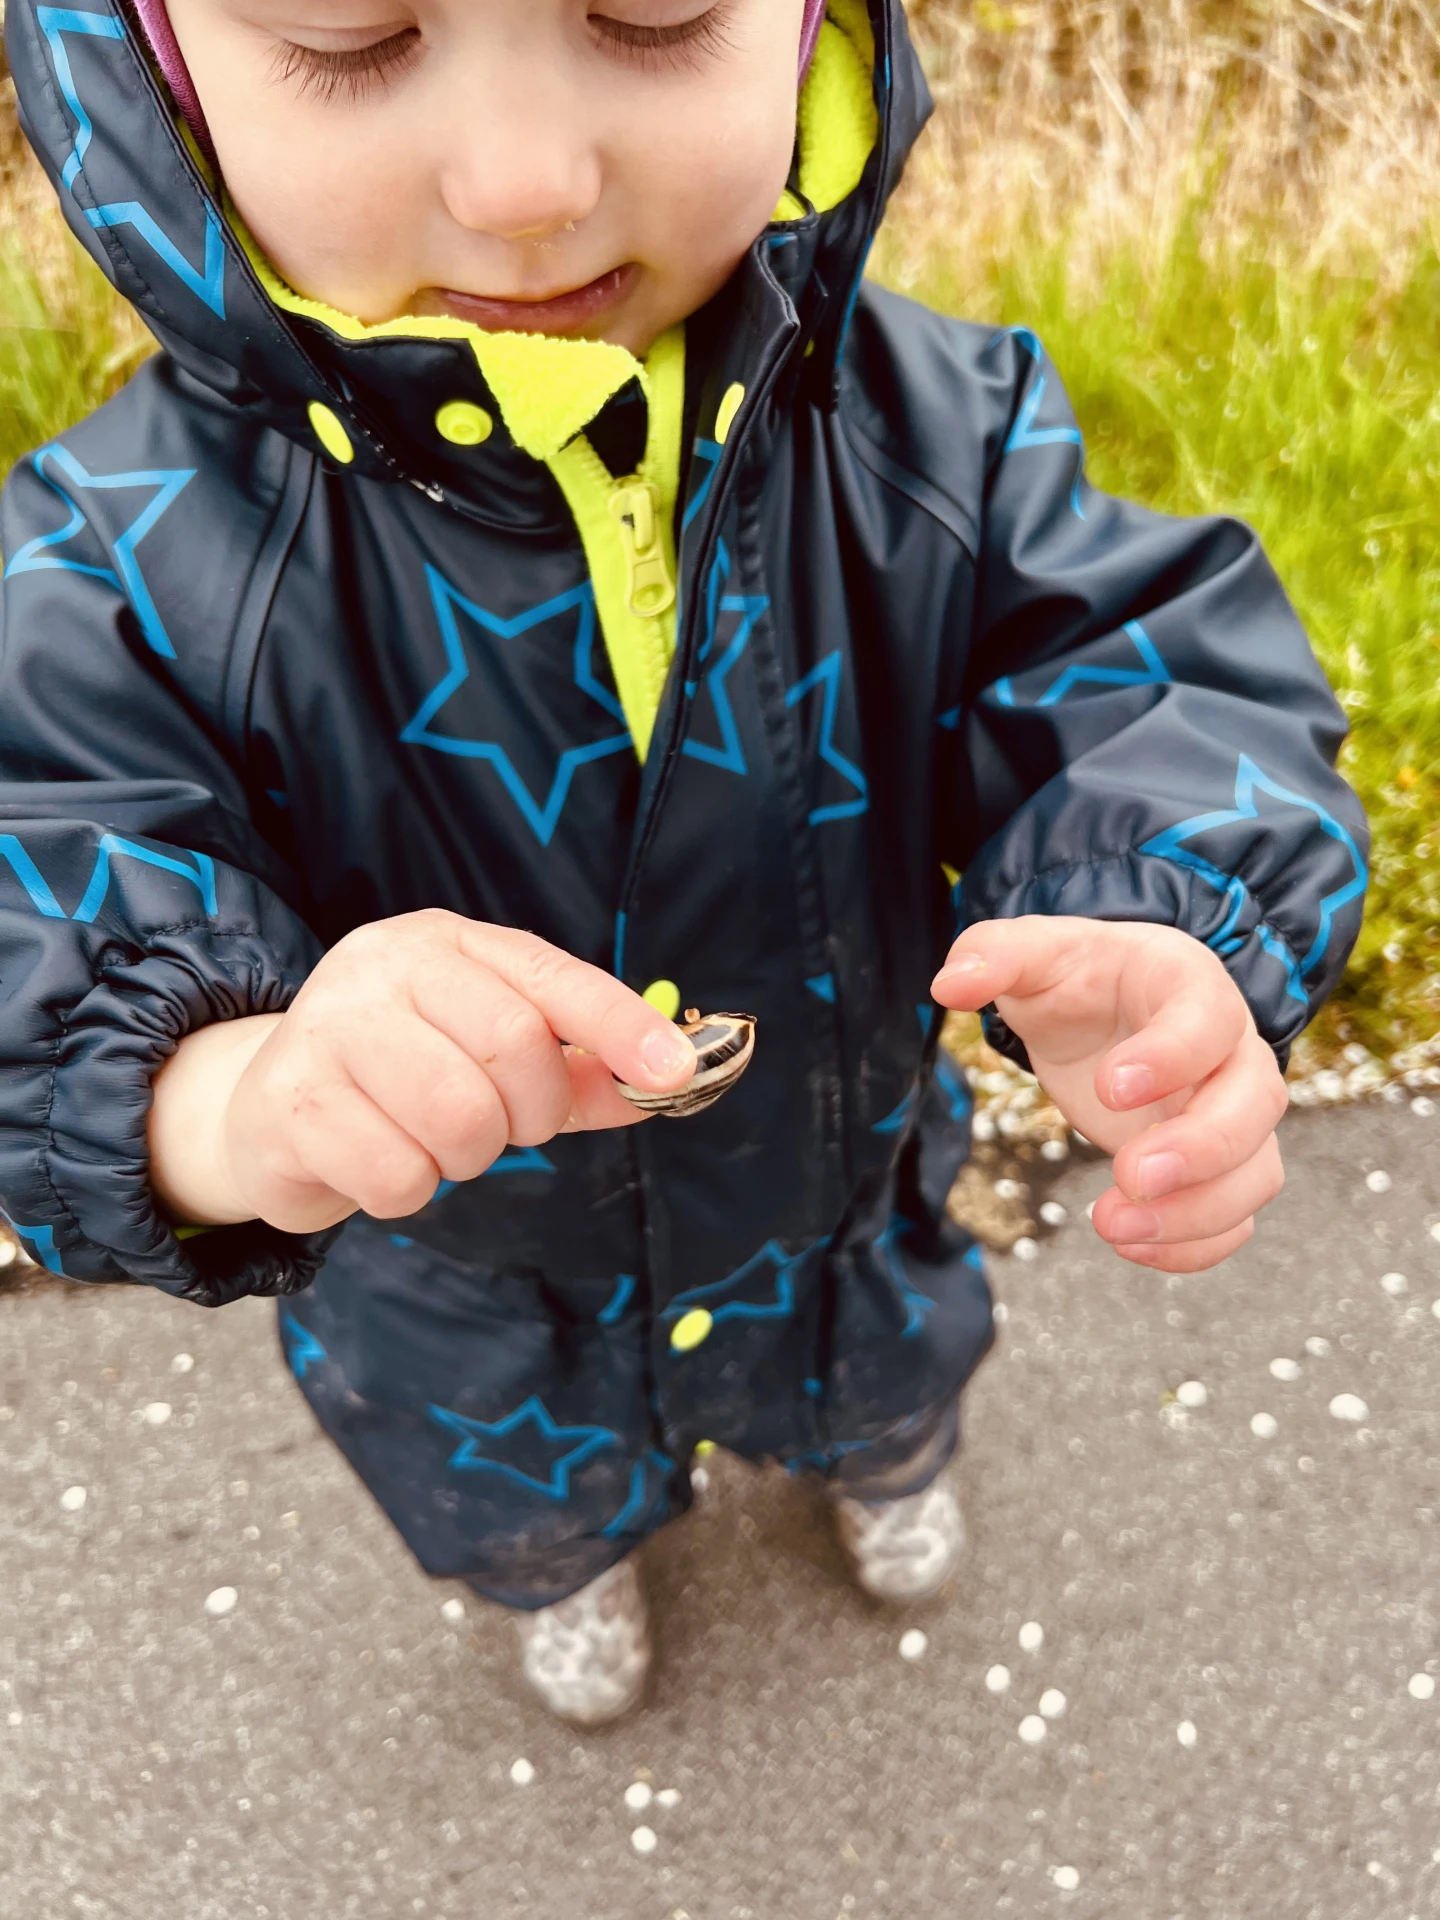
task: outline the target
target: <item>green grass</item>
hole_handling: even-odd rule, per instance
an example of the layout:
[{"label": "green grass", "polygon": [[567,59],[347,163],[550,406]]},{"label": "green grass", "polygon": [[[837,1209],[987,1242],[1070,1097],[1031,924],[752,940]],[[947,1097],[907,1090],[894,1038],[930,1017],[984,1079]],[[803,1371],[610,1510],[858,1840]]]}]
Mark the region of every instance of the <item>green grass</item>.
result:
[{"label": "green grass", "polygon": [[104,403],[133,370],[151,342],[131,312],[118,299],[103,276],[74,243],[48,225],[41,233],[24,238],[15,226],[0,226],[0,474],[7,473],[14,461]]},{"label": "green grass", "polygon": [[[1117,250],[1097,287],[1081,293],[1066,270],[1067,248],[1050,240],[957,274],[940,267],[906,288],[944,309],[1036,328],[1066,379],[1088,435],[1091,476],[1098,485],[1176,513],[1233,511],[1257,527],[1355,724],[1343,767],[1367,805],[1376,833],[1369,918],[1348,977],[1316,1030],[1319,1053],[1356,1039],[1383,1056],[1440,1026],[1440,329],[1440,260],[1424,255],[1394,283],[1372,273],[1345,278],[1256,263],[1258,245],[1230,269],[1207,262],[1183,236],[1162,275],[1149,274]],[[148,338],[72,243],[45,240],[43,274],[14,229],[0,230],[0,469],[100,404],[132,370]]]},{"label": "green grass", "polygon": [[941,267],[906,288],[945,310],[1036,328],[1067,383],[1086,431],[1094,483],[1173,513],[1235,512],[1257,528],[1353,721],[1342,767],[1363,798],[1376,833],[1368,919],[1347,978],[1315,1029],[1312,1057],[1356,1040],[1383,1057],[1440,1027],[1440,329],[1440,260],[1425,254],[1391,285],[1372,272],[1345,277],[1259,262],[1260,241],[1230,267],[1203,260],[1191,239],[1182,236],[1161,275],[1148,277],[1121,251],[1106,263],[1099,286],[1080,292],[1066,270],[1067,248],[1052,241],[959,276]]}]

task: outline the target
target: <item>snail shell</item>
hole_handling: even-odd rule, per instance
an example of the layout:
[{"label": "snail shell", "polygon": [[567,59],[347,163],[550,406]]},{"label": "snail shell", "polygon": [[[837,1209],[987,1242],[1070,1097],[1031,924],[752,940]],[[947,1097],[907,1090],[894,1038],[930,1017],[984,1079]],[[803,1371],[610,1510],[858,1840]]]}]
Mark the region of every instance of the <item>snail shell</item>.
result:
[{"label": "snail shell", "polygon": [[680,1029],[695,1047],[699,1059],[695,1078],[676,1094],[661,1094],[645,1091],[617,1081],[617,1089],[624,1098],[641,1111],[676,1119],[692,1116],[715,1104],[742,1076],[753,1058],[757,1020],[745,1014],[722,1013],[705,1016],[690,1008]]}]

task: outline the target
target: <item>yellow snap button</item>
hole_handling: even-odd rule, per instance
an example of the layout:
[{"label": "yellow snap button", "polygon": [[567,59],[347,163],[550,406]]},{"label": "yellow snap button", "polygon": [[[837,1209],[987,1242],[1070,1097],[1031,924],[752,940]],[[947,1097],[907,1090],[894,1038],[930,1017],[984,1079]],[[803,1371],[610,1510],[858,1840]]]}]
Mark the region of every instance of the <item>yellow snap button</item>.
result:
[{"label": "yellow snap button", "polygon": [[672,981],[662,979],[654,982],[646,988],[642,996],[646,1003],[670,1020],[675,1020],[681,1010],[682,998],[679,987]]},{"label": "yellow snap button", "polygon": [[671,1345],[675,1351],[684,1353],[696,1349],[709,1337],[714,1325],[713,1315],[704,1309],[694,1309],[684,1315],[672,1330]]},{"label": "yellow snap button", "polygon": [[435,417],[435,425],[442,438],[454,445],[465,447],[476,447],[487,441],[494,431],[494,422],[490,414],[480,407],[469,402],[457,401],[441,406]]},{"label": "yellow snap button", "polygon": [[725,445],[746,398],[746,389],[742,384],[736,383],[730,387],[723,398],[716,418],[715,439],[721,446]]},{"label": "yellow snap button", "polygon": [[314,433],[327,453],[339,464],[347,465],[354,461],[354,449],[350,438],[342,422],[332,409],[320,402],[312,402],[308,408],[308,416]]}]

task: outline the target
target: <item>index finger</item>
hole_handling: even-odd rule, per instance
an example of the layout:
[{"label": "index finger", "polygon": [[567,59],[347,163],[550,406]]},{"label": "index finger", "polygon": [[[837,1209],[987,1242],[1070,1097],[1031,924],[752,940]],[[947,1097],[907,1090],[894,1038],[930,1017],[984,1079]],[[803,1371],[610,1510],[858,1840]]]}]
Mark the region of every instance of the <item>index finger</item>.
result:
[{"label": "index finger", "polygon": [[539,1012],[558,1040],[599,1056],[614,1075],[627,1083],[658,1092],[678,1091],[693,1078],[698,1063],[695,1049],[674,1024],[629,987],[606,972],[530,934],[496,926],[463,921],[458,935],[462,952],[499,976]]}]

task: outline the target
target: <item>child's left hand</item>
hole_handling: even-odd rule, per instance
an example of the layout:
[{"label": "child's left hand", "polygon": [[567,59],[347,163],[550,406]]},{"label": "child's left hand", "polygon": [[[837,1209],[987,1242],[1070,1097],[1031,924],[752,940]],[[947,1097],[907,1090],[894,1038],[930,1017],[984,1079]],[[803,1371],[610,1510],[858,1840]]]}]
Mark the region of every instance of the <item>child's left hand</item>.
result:
[{"label": "child's left hand", "polygon": [[1275,1054],[1259,1035],[1246,1002],[1215,955],[1191,935],[1161,926],[1059,917],[1029,917],[977,924],[958,939],[933,986],[936,1001],[953,1010],[977,1011],[991,1003],[1025,1044],[1040,1083],[1079,1132],[1115,1156],[1115,1185],[1094,1205],[1094,1226],[1123,1258],[1164,1271],[1190,1274],[1217,1265],[1251,1238],[1257,1213],[1279,1194],[1285,1179],[1275,1130],[1288,1102]]}]

